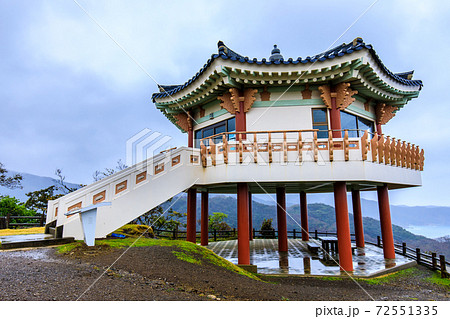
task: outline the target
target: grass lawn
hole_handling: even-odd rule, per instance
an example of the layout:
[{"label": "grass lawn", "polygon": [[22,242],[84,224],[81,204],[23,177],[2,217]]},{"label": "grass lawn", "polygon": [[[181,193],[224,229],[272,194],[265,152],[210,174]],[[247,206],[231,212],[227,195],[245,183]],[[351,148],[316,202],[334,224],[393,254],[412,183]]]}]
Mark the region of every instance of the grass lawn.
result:
[{"label": "grass lawn", "polygon": [[[253,279],[260,280],[259,278],[251,273],[246,271],[214,253],[210,250],[201,246],[186,241],[176,240],[155,239],[149,238],[141,238],[137,240],[134,238],[127,238],[123,239],[108,239],[96,240],[96,246],[105,245],[115,248],[125,248],[131,246],[136,247],[163,246],[176,247],[177,249],[171,252],[179,259],[191,263],[200,265],[205,262],[207,262],[230,270]],[[57,248],[60,253],[68,253],[74,249],[82,249],[85,245],[81,240],[76,242],[67,244],[60,246]]]},{"label": "grass lawn", "polygon": [[31,228],[13,229],[4,229],[0,230],[0,236],[22,235],[33,234],[42,234],[44,233],[45,227],[35,227]]}]

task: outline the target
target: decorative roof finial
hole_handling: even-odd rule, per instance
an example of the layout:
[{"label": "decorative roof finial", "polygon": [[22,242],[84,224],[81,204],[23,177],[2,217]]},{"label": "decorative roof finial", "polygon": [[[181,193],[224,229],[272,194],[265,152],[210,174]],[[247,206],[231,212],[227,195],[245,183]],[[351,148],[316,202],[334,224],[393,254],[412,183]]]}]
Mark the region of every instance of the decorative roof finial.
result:
[{"label": "decorative roof finial", "polygon": [[283,57],[280,53],[280,49],[278,49],[276,44],[275,43],[274,48],[271,52],[271,55],[269,59],[271,62],[278,61],[281,59],[283,59]]}]

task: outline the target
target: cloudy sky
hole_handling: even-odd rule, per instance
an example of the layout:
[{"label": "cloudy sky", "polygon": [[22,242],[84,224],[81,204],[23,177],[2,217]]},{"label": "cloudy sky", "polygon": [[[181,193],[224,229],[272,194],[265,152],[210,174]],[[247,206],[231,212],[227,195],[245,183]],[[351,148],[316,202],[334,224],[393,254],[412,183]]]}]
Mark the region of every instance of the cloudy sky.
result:
[{"label": "cloudy sky", "polygon": [[[157,89],[155,81],[162,84],[178,84],[184,82],[197,72],[210,56],[217,51],[217,41],[221,40],[237,52],[250,57],[268,57],[274,44],[278,44],[284,57],[304,57],[324,51],[334,43],[350,42],[357,36],[372,44],[384,63],[395,73],[415,69],[415,79],[424,80],[424,87],[419,98],[410,102],[384,129],[385,133],[417,144],[426,150],[426,162],[422,188],[391,192],[391,203],[410,205],[450,205],[448,182],[450,175],[448,139],[450,135],[448,108],[450,91],[447,79],[450,68],[449,1],[378,1],[355,23],[358,18],[374,1],[232,1],[109,1],[77,0],[86,13],[73,0],[57,1],[14,1],[0,0],[0,160],[8,169],[51,177],[56,168],[61,168],[69,181],[90,184],[94,170],[114,166],[118,159],[126,160],[126,141],[145,127],[173,138],[166,146],[184,145],[186,138],[154,106],[150,98]],[[116,43],[87,15],[92,16],[114,39]],[[132,59],[118,46],[123,46]]]}]

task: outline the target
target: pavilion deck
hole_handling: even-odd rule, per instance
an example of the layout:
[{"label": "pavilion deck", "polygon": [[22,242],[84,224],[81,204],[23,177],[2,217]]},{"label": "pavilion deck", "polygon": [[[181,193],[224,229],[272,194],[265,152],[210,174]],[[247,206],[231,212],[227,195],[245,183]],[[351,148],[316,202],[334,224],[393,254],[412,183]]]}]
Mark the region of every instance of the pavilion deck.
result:
[{"label": "pavilion deck", "polygon": [[[313,253],[309,251],[307,246],[308,242],[297,239],[288,239],[288,252],[278,252],[278,239],[254,239],[250,244],[250,263],[257,266],[257,273],[267,275],[306,275],[329,276],[348,276],[346,272],[341,273],[340,269],[337,263],[339,261],[337,252],[326,253],[323,249],[319,249],[319,253]],[[353,264],[354,270],[351,276],[360,277],[372,277],[396,271],[416,265],[416,262],[408,258],[396,254],[395,260],[388,260],[383,257],[383,249],[369,244],[362,248],[357,248],[353,257]],[[235,264],[238,264],[238,244],[237,240],[211,242],[207,247],[220,256]],[[312,239],[309,241],[320,245],[320,241]]]}]

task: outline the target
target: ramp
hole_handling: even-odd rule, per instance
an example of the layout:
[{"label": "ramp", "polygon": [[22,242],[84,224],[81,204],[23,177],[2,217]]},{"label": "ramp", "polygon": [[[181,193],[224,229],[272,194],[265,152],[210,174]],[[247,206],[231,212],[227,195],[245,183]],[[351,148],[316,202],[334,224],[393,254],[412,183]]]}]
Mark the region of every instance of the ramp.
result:
[{"label": "ramp", "polygon": [[64,213],[104,202],[111,202],[111,206],[98,207],[97,215],[95,237],[99,238],[103,237],[192,186],[202,178],[203,170],[200,160],[200,150],[186,147],[182,147],[177,149],[164,152],[117,173],[53,201],[49,201],[46,224],[56,221],[56,229],[62,229],[62,237],[73,237],[77,240],[83,240],[83,231],[79,214],[67,217]]}]

